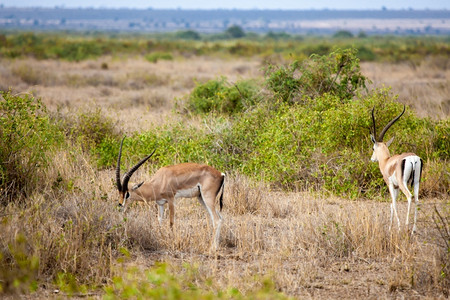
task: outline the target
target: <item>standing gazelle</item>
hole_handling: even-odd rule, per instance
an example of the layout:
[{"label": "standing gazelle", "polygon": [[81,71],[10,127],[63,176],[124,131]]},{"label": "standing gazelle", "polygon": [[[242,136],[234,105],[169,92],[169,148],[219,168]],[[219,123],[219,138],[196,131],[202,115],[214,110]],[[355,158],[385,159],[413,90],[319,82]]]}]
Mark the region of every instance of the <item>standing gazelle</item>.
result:
[{"label": "standing gazelle", "polygon": [[173,227],[175,210],[174,203],[174,198],[190,198],[197,197],[200,203],[205,207],[209,214],[215,234],[214,237],[214,247],[217,247],[220,236],[220,229],[222,221],[222,217],[215,207],[216,196],[221,192],[219,200],[220,210],[222,210],[223,204],[224,182],[225,174],[221,173],[214,168],[207,165],[203,165],[192,163],[184,163],[160,168],[149,181],[140,183],[134,186],[129,191],[128,184],[131,177],[136,170],[152,156],[154,152],[141,160],[124,175],[122,183],[120,177],[120,163],[122,151],[123,138],[120,147],[116,171],[116,180],[119,193],[119,202],[118,206],[125,211],[127,205],[133,201],[142,201],[147,204],[152,201],[156,202],[159,208],[159,214],[158,219],[161,225],[164,214],[164,204],[168,203],[169,207],[170,227]]},{"label": "standing gazelle", "polygon": [[415,208],[414,223],[412,233],[416,232],[416,224],[419,201],[418,198],[420,181],[423,163],[420,157],[413,153],[406,153],[395,155],[391,157],[388,148],[394,138],[393,136],[387,143],[383,143],[383,138],[388,129],[402,116],[405,111],[405,105],[402,113],[392,120],[386,125],[377,140],[376,135],[376,126],[374,114],[374,107],[372,110],[373,132],[371,139],[373,143],[373,153],[371,159],[374,162],[378,161],[380,170],[384,180],[388,186],[392,198],[390,224],[389,229],[391,229],[393,217],[394,213],[398,223],[398,227],[400,230],[400,223],[397,212],[396,201],[399,193],[399,189],[404,193],[408,201],[408,209],[406,219],[406,226],[408,226],[410,209],[412,196],[407,186],[408,182],[414,187]]}]

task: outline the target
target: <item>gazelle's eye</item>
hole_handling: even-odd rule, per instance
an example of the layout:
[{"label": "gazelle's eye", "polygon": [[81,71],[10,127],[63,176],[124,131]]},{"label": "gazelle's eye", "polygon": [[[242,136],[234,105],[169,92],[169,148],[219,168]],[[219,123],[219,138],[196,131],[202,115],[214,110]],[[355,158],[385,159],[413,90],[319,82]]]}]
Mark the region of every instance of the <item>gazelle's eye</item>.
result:
[{"label": "gazelle's eye", "polygon": [[124,199],[125,197],[125,200],[129,198],[130,196],[129,192],[127,191],[125,194]]}]

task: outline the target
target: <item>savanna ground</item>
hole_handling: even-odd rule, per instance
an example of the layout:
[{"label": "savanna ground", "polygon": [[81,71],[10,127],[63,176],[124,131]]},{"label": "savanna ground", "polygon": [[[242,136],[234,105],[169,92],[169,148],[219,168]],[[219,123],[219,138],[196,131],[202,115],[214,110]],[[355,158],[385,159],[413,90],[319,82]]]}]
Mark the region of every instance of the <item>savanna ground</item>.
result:
[{"label": "savanna ground", "polygon": [[[211,232],[204,209],[194,200],[183,199],[177,202],[174,230],[170,232],[168,222],[158,225],[156,207],[135,206],[123,216],[116,210],[117,194],[114,184],[114,169],[101,170],[79,153],[63,152],[54,158],[42,182],[49,185],[48,192],[33,197],[30,205],[22,211],[9,207],[1,211],[8,232],[27,232],[27,226],[42,231],[42,247],[49,249],[46,256],[68,256],[61,269],[85,278],[103,277],[106,291],[98,288],[77,288],[78,280],[62,279],[37,288],[37,296],[44,297],[71,295],[99,297],[109,295],[138,297],[144,295],[151,277],[147,270],[157,266],[156,275],[162,267],[157,262],[166,262],[169,274],[175,274],[182,291],[200,289],[215,297],[240,298],[235,289],[244,295],[270,299],[285,295],[297,298],[449,298],[448,257],[441,249],[450,241],[442,230],[448,225],[449,195],[444,193],[435,197],[422,198],[418,219],[418,232],[412,238],[404,228],[400,232],[388,230],[390,209],[387,192],[376,199],[349,200],[312,191],[282,192],[238,174],[228,174],[225,189],[222,232],[220,246],[216,253],[209,251]],[[206,57],[191,57],[151,63],[139,57],[106,57],[80,62],[24,59],[2,60],[0,66],[0,89],[5,90],[12,88],[12,92],[28,92],[40,98],[51,112],[62,115],[73,115],[96,110],[113,119],[117,130],[125,134],[152,130],[155,126],[177,122],[203,122],[196,118],[187,118],[174,108],[177,99],[190,92],[197,83],[225,75],[232,82],[240,79],[261,77],[263,62],[259,59],[226,59]],[[422,117],[445,120],[450,114],[450,68],[435,67],[431,61],[420,65],[367,62],[361,64],[363,74],[372,80],[374,86],[390,85],[402,102],[408,104]],[[56,241],[50,236],[67,229],[73,237],[89,235],[90,230],[106,230],[104,238],[112,240],[108,249],[78,248],[78,239]],[[50,186],[59,175],[63,178],[71,178],[71,190],[55,195]],[[134,181],[147,179],[154,170],[145,166],[134,175]],[[399,214],[403,226],[406,213],[406,200],[400,195]],[[120,245],[128,239],[127,250],[113,249],[112,245]],[[36,207],[42,207],[51,222],[45,221]],[[95,261],[105,269],[88,271],[86,263],[98,268]],[[367,145],[367,164],[371,154],[371,145]],[[51,265],[52,257],[39,258]],[[202,293],[193,297],[208,297]],[[82,228],[83,221],[90,225]]]}]

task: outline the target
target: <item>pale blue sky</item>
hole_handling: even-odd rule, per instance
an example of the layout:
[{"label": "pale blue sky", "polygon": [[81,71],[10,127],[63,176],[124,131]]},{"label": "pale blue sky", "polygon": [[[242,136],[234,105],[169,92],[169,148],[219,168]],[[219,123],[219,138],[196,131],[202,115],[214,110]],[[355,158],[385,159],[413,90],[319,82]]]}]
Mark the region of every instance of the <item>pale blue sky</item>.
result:
[{"label": "pale blue sky", "polygon": [[388,9],[450,9],[450,0],[437,0],[420,1],[418,0],[402,0],[398,1],[386,0],[374,0],[370,1],[358,0],[343,0],[339,1],[333,0],[300,1],[290,0],[252,0],[248,1],[238,0],[217,1],[205,0],[193,0],[189,1],[177,0],[150,1],[142,0],[125,1],[121,0],[16,0],[0,0],[0,4],[8,7],[12,6],[21,7],[53,7],[57,6],[70,8],[77,7],[129,8],[137,8],[144,9],[148,8],[161,9],[167,8],[172,9],[242,9],[283,9],[287,10],[294,9],[323,9],[325,8],[343,10],[344,9],[380,9],[385,6]]}]

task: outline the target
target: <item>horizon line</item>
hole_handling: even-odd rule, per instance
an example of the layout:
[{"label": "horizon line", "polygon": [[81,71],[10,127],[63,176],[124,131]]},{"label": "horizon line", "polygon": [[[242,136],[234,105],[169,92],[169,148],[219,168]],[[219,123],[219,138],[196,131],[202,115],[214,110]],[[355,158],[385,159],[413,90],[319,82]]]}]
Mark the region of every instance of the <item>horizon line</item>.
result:
[{"label": "horizon line", "polygon": [[152,10],[159,11],[157,10],[190,11],[448,11],[448,8],[411,8],[413,7],[405,8],[389,8],[385,7],[377,8],[368,8],[364,9],[358,8],[347,8],[343,9],[339,8],[310,8],[306,9],[284,8],[213,8],[157,8],[149,7],[145,8],[133,7],[125,7],[127,6],[119,7],[91,6],[68,6],[64,5],[46,6],[7,6],[4,4],[0,3],[0,9],[6,8],[27,9],[88,9],[111,10]]}]

